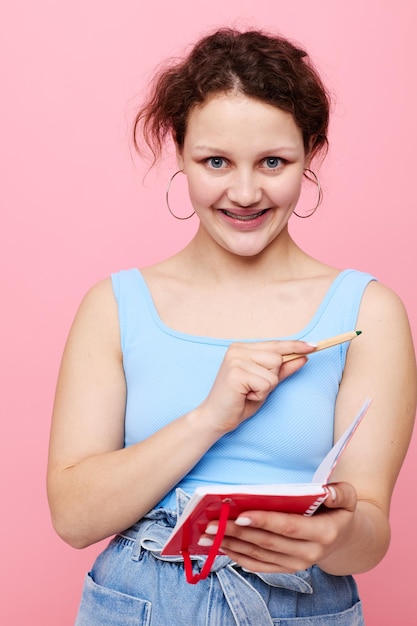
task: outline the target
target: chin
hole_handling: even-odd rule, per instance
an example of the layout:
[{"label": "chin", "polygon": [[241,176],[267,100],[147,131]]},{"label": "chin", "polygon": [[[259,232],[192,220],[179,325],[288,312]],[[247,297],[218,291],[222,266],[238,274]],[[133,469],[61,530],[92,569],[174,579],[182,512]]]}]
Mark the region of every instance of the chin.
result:
[{"label": "chin", "polygon": [[260,247],[256,246],[251,246],[243,247],[243,246],[238,248],[234,247],[226,248],[229,253],[235,256],[245,258],[254,258],[259,256],[263,252],[264,252],[267,246]]}]

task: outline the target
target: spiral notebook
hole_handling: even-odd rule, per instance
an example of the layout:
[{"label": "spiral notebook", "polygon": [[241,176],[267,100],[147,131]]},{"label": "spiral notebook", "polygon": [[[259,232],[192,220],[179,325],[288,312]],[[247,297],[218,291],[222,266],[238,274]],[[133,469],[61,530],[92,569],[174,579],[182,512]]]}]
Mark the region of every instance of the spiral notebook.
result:
[{"label": "spiral notebook", "polygon": [[[369,407],[372,399],[367,399],[352,422],[319,465],[310,483],[254,485],[211,485],[207,487],[198,487],[186,506],[163,549],[160,555],[167,556],[182,555],[184,559],[185,569],[188,582],[194,583],[207,576],[216,555],[221,554],[220,545],[224,535],[227,519],[236,519],[242,512],[253,510],[277,511],[300,514],[309,516],[315,512],[328,496],[328,490],[326,485],[337,462]],[[199,540],[211,520],[219,521],[219,527],[212,546],[206,547],[198,545]],[[209,555],[199,575],[192,575],[190,555]]]}]

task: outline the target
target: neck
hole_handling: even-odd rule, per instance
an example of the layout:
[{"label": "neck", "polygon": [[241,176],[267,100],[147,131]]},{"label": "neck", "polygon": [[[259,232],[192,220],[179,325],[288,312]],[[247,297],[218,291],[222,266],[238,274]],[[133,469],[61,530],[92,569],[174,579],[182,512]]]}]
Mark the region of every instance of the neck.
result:
[{"label": "neck", "polygon": [[249,281],[266,283],[270,280],[288,280],[299,276],[301,266],[299,261],[309,258],[294,242],[287,230],[283,231],[277,239],[260,253],[254,256],[241,256],[232,253],[218,245],[200,229],[188,246],[177,255],[177,259],[183,262],[185,267],[196,276],[201,276],[203,280],[217,283],[238,282],[242,279],[246,285]]}]

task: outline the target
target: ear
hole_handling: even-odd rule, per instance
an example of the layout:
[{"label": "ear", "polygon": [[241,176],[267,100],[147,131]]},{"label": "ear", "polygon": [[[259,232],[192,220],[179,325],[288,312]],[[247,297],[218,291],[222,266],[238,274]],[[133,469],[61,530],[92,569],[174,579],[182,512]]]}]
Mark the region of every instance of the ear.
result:
[{"label": "ear", "polygon": [[306,150],[305,155],[305,168],[310,168],[313,157],[314,156],[313,151],[313,147],[315,140],[315,136],[311,136],[309,142],[309,144]]},{"label": "ear", "polygon": [[304,164],[304,169],[310,169],[311,163],[312,158],[311,153],[307,153],[305,157]]}]

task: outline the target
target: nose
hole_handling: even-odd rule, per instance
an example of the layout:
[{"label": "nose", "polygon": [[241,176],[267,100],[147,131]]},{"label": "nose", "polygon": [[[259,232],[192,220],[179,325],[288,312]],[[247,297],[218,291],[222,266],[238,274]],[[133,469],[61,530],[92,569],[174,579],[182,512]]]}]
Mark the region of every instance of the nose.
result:
[{"label": "nose", "polygon": [[259,184],[256,174],[251,171],[243,170],[242,171],[236,170],[231,177],[227,192],[228,199],[234,204],[243,207],[249,207],[258,204],[262,197],[262,190]]}]

